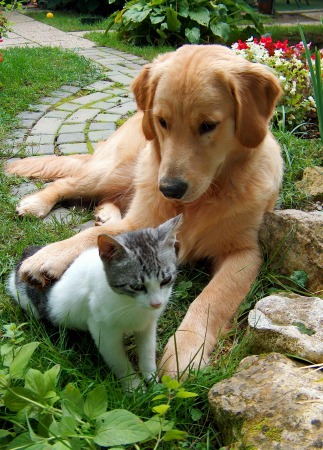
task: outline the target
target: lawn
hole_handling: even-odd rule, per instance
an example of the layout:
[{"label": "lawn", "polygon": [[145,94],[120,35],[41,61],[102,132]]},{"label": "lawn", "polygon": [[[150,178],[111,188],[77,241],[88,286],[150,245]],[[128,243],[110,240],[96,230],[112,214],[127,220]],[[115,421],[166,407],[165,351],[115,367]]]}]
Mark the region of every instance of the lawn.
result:
[{"label": "lawn", "polygon": [[[41,436],[46,434],[47,421],[53,416],[58,421],[65,417],[64,430],[58,430],[63,435],[55,450],[67,449],[64,437],[77,432],[77,439],[68,443],[70,449],[96,448],[93,442],[93,421],[79,418],[74,410],[74,419],[78,421],[78,428],[73,425],[60,398],[68,398],[80,405],[87,395],[95,389],[96,394],[106,391],[108,409],[125,409],[146,420],[154,415],[152,409],[159,401],[153,399],[158,395],[164,395],[162,402],[172,397],[177,388],[171,388],[161,384],[149,386],[147,390],[125,395],[120,385],[107,370],[88,334],[55,329],[24,316],[10,301],[5,291],[6,279],[25,246],[35,244],[41,245],[72,236],[74,224],[64,225],[57,222],[46,224],[38,219],[28,217],[18,218],[15,213],[16,198],[11,194],[11,188],[21,182],[17,177],[6,177],[1,169],[0,180],[1,240],[0,244],[1,276],[0,292],[1,304],[1,327],[9,323],[22,324],[22,335],[12,327],[3,336],[0,345],[2,354],[18,345],[34,342],[41,342],[30,361],[30,366],[34,369],[27,381],[25,373],[9,382],[19,389],[26,381],[28,386],[36,379],[41,384],[44,377],[35,371],[44,372],[59,364],[60,368],[57,384],[37,398],[38,406],[34,396],[23,404],[26,408],[17,414],[19,404],[12,402],[12,411],[2,406],[1,429],[23,436],[19,446],[9,448],[22,448],[29,426]],[[221,448],[221,432],[214,428],[207,400],[207,392],[213,384],[232,375],[241,359],[248,354],[249,344],[245,331],[247,310],[259,299],[269,294],[274,289],[285,289],[278,274],[270,271],[265,260],[260,274],[236,318],[234,330],[220,342],[214,353],[211,366],[198,373],[193,373],[182,386],[189,391],[196,393],[197,397],[181,399],[172,399],[166,418],[174,423],[175,428],[188,434],[183,440],[174,442],[160,442],[156,440],[140,444],[140,449],[172,449],[215,450]],[[70,53],[54,49],[15,49],[2,51],[4,61],[0,65],[0,139],[4,140],[15,125],[15,116],[61,85],[69,83],[83,85],[100,77],[100,73],[89,62]],[[281,143],[286,163],[284,182],[280,201],[284,208],[309,208],[308,199],[298,190],[296,182],[300,179],[304,168],[320,163],[322,145],[316,140],[299,139],[293,133],[274,129],[275,136]],[[175,287],[173,299],[159,326],[158,349],[159,355],[168,338],[181,321],[190,302],[207,282],[208,274],[204,266],[182,270]],[[116,34],[110,34],[108,44],[149,59],[170,48],[136,48],[119,43]],[[12,438],[0,430],[0,448],[4,448],[4,442]],[[10,148],[3,147],[2,164],[10,154]],[[7,366],[3,364],[1,375],[8,384]],[[29,417],[29,423],[25,421],[23,412]],[[133,345],[131,339],[128,343],[130,350]]]}]

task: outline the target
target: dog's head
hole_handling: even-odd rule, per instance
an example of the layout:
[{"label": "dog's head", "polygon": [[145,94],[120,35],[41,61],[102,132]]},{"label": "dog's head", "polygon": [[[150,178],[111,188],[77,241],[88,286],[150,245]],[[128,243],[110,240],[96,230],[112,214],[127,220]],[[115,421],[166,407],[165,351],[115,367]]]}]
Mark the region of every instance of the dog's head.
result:
[{"label": "dog's head", "polygon": [[162,55],[146,66],[134,81],[132,86],[138,106],[144,112],[143,121],[143,130],[147,140],[153,140],[153,144],[160,155],[159,188],[165,197],[191,203],[206,192],[214,180],[225,167],[230,159],[241,159],[261,144],[268,132],[268,123],[273,113],[275,105],[281,93],[280,85],[276,77],[263,65],[251,63],[236,55],[228,48],[216,45],[204,46],[183,46],[175,52]]}]

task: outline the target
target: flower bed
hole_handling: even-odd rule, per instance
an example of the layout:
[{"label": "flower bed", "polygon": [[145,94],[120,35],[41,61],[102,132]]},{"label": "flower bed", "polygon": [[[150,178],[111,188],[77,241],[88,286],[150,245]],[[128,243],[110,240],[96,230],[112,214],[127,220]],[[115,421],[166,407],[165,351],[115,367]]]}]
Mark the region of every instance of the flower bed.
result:
[{"label": "flower bed", "polygon": [[281,82],[284,94],[276,111],[274,119],[276,125],[283,130],[296,130],[302,132],[311,132],[308,136],[313,137],[313,128],[315,128],[314,137],[316,134],[317,114],[309,68],[306,59],[304,46],[301,42],[293,46],[289,46],[287,40],[273,42],[272,38],[268,36],[263,36],[259,39],[255,38],[251,38],[246,41],[239,40],[231,46],[235,52],[250,61],[262,63],[272,68],[278,76]]}]

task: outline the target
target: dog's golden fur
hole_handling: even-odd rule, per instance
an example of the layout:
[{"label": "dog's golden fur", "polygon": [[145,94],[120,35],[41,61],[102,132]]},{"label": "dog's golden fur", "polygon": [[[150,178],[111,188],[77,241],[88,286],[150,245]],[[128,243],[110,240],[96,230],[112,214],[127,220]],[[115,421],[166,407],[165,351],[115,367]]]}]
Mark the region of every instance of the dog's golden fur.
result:
[{"label": "dog's golden fur", "polygon": [[[100,145],[93,156],[29,158],[10,164],[8,172],[47,179],[60,178],[43,190],[22,200],[17,210],[21,214],[45,215],[62,198],[90,195],[102,201],[102,208],[97,214],[99,222],[106,222],[102,227],[93,227],[65,241],[51,244],[24,262],[20,270],[24,278],[44,283],[46,278],[58,278],[81,251],[96,244],[98,235],[104,233],[114,234],[132,229],[154,226],[179,213],[183,213],[183,222],[178,236],[181,262],[193,262],[206,257],[213,263],[213,275],[210,282],[191,305],[175,336],[178,354],[176,359],[174,336],[167,344],[160,366],[166,372],[184,371],[191,363],[193,368],[206,363],[221,331],[225,330],[239,305],[247,293],[258,272],[261,260],[257,239],[257,233],[265,212],[273,208],[280,186],[282,174],[282,162],[278,145],[268,130],[268,124],[281,91],[277,78],[266,68],[258,64],[253,64],[235,55],[224,46],[184,46],[175,52],[161,56],[143,69],[132,85],[139,112],[131,118],[109,139]],[[176,191],[179,183],[183,191]]]}]

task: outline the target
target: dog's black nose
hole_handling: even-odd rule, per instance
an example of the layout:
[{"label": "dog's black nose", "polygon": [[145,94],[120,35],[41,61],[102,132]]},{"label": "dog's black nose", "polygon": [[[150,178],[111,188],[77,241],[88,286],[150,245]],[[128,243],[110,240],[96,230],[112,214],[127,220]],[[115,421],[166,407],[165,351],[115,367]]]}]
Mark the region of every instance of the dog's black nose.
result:
[{"label": "dog's black nose", "polygon": [[179,179],[169,178],[162,178],[160,181],[159,188],[163,195],[168,198],[179,199],[183,197],[186,192],[188,188],[188,183],[185,182]]}]

